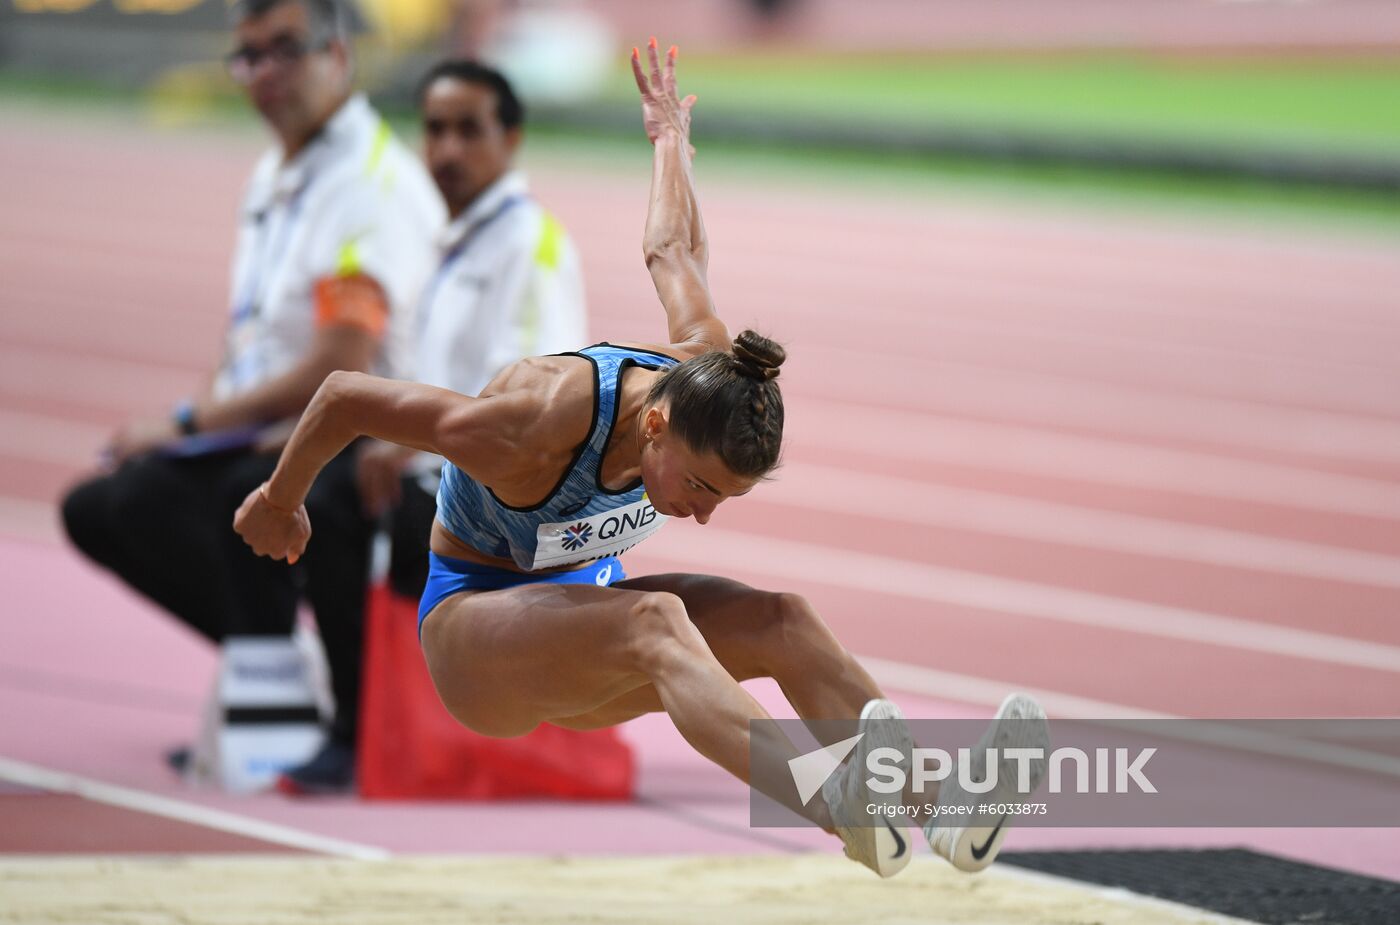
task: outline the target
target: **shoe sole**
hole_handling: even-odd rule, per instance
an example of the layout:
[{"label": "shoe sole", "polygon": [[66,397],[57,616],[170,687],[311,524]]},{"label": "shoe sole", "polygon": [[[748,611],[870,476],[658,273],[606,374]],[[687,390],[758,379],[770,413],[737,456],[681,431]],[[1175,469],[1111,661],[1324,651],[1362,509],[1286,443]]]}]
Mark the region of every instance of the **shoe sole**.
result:
[{"label": "shoe sole", "polygon": [[[1009,826],[1011,816],[1001,816],[993,826],[972,826],[949,830],[949,838],[953,846],[945,857],[955,868],[968,873],[976,873],[988,867],[997,857]],[[1037,701],[1027,695],[1012,693],[1004,699],[993,721],[993,726],[1005,718],[1015,701],[1024,700],[1034,708],[1021,721],[1038,719],[1042,722],[1047,722],[1046,714]],[[943,854],[935,848],[935,853]]]},{"label": "shoe sole", "polygon": [[[853,759],[864,763],[866,755],[876,748],[885,747],[895,748],[903,755],[907,772],[913,745],[902,722],[904,718],[898,707],[888,700],[871,700],[863,707],[860,718],[860,727],[866,734],[857,747],[857,753]],[[882,825],[873,829],[877,866],[876,873],[883,878],[891,877],[903,870],[913,857],[912,845],[907,828],[900,822],[892,821],[888,815],[882,815]],[[899,797],[890,794],[889,802],[895,802]],[[866,728],[871,721],[875,721],[870,728]],[[901,720],[898,723],[884,720]]]}]

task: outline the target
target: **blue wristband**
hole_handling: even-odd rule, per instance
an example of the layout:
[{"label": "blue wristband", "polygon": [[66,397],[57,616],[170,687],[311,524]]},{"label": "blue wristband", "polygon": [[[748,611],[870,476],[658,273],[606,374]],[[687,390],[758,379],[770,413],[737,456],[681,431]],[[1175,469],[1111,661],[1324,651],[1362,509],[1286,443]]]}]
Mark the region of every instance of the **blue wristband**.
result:
[{"label": "blue wristband", "polygon": [[179,432],[185,436],[192,436],[199,432],[195,419],[195,406],[191,400],[185,399],[177,404],[172,413],[172,418]]}]

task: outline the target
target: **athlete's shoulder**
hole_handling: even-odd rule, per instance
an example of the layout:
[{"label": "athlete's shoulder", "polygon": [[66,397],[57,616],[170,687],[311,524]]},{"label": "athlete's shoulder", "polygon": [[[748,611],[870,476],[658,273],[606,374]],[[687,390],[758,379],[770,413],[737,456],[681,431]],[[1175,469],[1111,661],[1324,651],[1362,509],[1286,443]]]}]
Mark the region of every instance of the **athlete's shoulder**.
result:
[{"label": "athlete's shoulder", "polygon": [[564,353],[552,355],[525,357],[504,367],[481,391],[481,397],[512,393],[542,396],[550,400],[556,400],[564,393],[591,391],[592,386],[592,364],[584,357],[575,353]]},{"label": "athlete's shoulder", "polygon": [[610,342],[594,346],[598,348],[616,348],[639,353],[650,354],[680,362],[710,351],[714,348],[696,349],[690,349],[698,345],[688,344],[677,344],[665,345],[628,341],[630,342]]},{"label": "athlete's shoulder", "polygon": [[591,425],[596,393],[594,364],[576,353],[524,358],[504,368],[479,394],[482,399],[490,398],[515,409],[519,420],[535,436],[553,434],[566,435],[561,443],[568,443],[571,436],[581,439],[575,432]]},{"label": "athlete's shoulder", "polygon": [[506,368],[480,393],[458,431],[472,456],[483,461],[472,475],[494,489],[502,498],[531,497],[539,492],[539,473],[561,471],[592,430],[596,413],[593,365],[575,355],[526,358]]}]

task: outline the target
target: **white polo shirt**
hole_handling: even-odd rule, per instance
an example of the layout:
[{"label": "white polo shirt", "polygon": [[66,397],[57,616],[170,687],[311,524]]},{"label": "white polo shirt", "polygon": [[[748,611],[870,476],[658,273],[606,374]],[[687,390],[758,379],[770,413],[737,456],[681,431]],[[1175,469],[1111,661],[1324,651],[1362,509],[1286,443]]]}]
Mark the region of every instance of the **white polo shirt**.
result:
[{"label": "white polo shirt", "polygon": [[[419,302],[417,325],[417,378],[423,382],[474,397],[504,368],[525,357],[576,350],[587,345],[585,296],[578,254],[563,227],[531,197],[523,173],[510,171],[489,187],[439,235],[437,251],[440,261]],[[437,472],[442,459],[425,455],[414,464],[415,472]]]},{"label": "white polo shirt", "polygon": [[384,289],[391,311],[372,372],[387,376],[411,375],[412,316],[418,294],[435,267],[435,241],[447,218],[440,196],[417,156],[394,137],[387,124],[361,95],[351,97],[297,156],[284,164],[281,149],[273,148],[261,158],[246,189],[231,274],[231,314],[224,359],[214,382],[214,397],[222,399],[242,393],[286,372],[302,360],[314,341],[317,325],[315,288],[318,281],[359,274],[371,276]]}]

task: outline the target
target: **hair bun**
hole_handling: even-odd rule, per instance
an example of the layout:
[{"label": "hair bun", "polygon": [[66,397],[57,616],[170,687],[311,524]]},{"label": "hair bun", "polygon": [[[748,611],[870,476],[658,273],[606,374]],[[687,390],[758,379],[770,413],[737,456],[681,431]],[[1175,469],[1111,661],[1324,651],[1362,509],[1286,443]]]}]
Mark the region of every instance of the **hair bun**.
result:
[{"label": "hair bun", "polygon": [[737,369],[746,376],[762,381],[771,380],[779,375],[779,368],[786,359],[786,353],[779,344],[751,330],[745,330],[734,339],[731,348],[736,361]]}]

